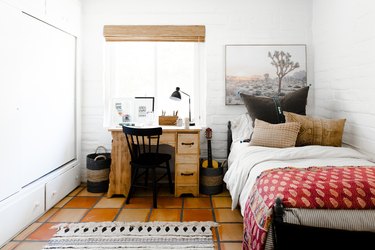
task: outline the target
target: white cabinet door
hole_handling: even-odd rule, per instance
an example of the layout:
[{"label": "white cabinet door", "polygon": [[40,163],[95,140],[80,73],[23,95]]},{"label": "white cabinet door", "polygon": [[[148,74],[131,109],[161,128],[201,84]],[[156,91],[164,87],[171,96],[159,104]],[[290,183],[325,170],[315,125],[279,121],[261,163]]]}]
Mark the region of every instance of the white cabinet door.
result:
[{"label": "white cabinet door", "polygon": [[17,100],[18,118],[17,129],[11,130],[16,134],[17,148],[18,152],[13,154],[14,159],[11,163],[23,173],[19,177],[25,185],[67,163],[76,159],[76,138],[75,121],[76,117],[75,70],[75,38],[66,33],[27,15],[23,15],[23,21],[24,29],[22,33],[23,44],[22,49],[23,54],[18,67],[13,70],[14,74],[20,76],[17,95],[10,97]]},{"label": "white cabinet door", "polygon": [[76,95],[75,74],[76,38],[47,24],[14,9],[0,1],[0,28],[2,36],[0,40],[0,112],[1,116],[0,129],[0,171],[0,200],[4,199],[26,185],[45,175],[59,167],[77,158],[76,145]]},{"label": "white cabinet door", "polygon": [[17,83],[19,82],[20,78],[18,71],[20,67],[20,59],[22,56],[22,46],[23,40],[19,33],[22,29],[22,13],[18,10],[0,1],[0,29],[1,33],[0,46],[0,119],[0,193],[0,201],[18,191],[22,185],[19,176],[23,173],[11,164],[18,157],[22,157],[22,153],[18,152],[18,143],[17,139],[18,135],[14,128],[17,126],[21,126],[18,122],[18,116],[19,110],[17,100],[11,97],[17,96],[19,91]]}]

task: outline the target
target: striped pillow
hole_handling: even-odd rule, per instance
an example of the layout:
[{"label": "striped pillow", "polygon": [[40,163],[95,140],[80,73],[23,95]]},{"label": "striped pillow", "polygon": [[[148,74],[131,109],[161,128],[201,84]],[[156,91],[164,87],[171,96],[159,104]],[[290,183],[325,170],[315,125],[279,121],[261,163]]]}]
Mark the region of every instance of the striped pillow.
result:
[{"label": "striped pillow", "polygon": [[341,147],[342,143],[342,140],[346,119],[326,119],[307,116],[304,116],[289,112],[284,112],[285,117],[287,122],[298,122],[302,125],[296,141],[296,146],[315,145],[330,146]]},{"label": "striped pillow", "polygon": [[255,146],[259,146],[279,148],[294,147],[295,145],[300,128],[300,123],[296,122],[290,122],[286,123],[274,124],[268,123],[261,120],[255,119],[255,125],[250,145]]}]

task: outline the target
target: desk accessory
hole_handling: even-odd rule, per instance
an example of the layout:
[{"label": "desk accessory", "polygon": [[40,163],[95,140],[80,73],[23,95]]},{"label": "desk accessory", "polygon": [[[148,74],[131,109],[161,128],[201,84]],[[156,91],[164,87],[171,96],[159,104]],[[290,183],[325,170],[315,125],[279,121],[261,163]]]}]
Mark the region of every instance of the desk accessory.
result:
[{"label": "desk accessory", "polygon": [[176,124],[178,117],[179,116],[159,116],[159,125],[176,125]]},{"label": "desk accessory", "polygon": [[183,124],[183,122],[182,118],[178,118],[177,121],[177,126],[181,127]]},{"label": "desk accessory", "polygon": [[135,126],[135,123],[129,122],[122,122],[118,124],[121,126]]},{"label": "desk accessory", "polygon": [[170,99],[178,101],[181,101],[181,96],[180,92],[188,96],[189,98],[189,126],[195,126],[195,124],[196,123],[192,122],[191,117],[191,100],[190,95],[182,91],[181,91],[179,87],[176,87],[176,90],[171,94]]}]

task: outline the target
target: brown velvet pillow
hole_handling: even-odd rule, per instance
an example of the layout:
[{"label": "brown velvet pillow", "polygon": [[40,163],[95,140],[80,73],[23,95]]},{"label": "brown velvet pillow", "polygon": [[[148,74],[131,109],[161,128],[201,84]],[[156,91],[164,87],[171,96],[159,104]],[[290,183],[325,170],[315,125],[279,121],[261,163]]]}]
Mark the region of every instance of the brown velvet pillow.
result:
[{"label": "brown velvet pillow", "polygon": [[279,148],[294,147],[296,142],[297,136],[299,132],[300,128],[300,123],[296,122],[285,123],[279,124],[273,124],[269,123],[256,119],[255,121],[255,125],[251,140],[249,145],[256,146],[272,147]]},{"label": "brown velvet pillow", "polygon": [[340,147],[342,144],[342,138],[346,119],[326,119],[304,116],[288,112],[284,112],[285,117],[287,122],[297,122],[301,123],[301,127],[297,139],[296,146],[315,145],[329,146],[333,146]]},{"label": "brown velvet pillow", "polygon": [[[283,111],[293,112],[298,114],[305,115],[306,113],[307,95],[308,97],[309,85],[293,92],[289,93],[282,97],[278,97],[274,98],[262,96],[255,96],[239,93],[242,98],[250,116],[253,122],[253,128],[255,119],[259,119],[273,124],[281,123],[285,122]],[[278,108],[277,101],[279,104],[280,109]]]}]

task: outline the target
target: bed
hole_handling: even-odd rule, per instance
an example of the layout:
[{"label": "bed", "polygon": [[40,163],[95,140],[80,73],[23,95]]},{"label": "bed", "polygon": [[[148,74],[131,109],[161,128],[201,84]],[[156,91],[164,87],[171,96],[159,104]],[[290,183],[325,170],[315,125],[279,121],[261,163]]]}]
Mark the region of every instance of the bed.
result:
[{"label": "bed", "polygon": [[244,220],[244,228],[243,249],[363,249],[375,240],[375,164],[370,158],[350,147],[346,146],[341,147],[314,145],[280,148],[257,146],[252,146],[244,139],[249,137],[252,132],[249,128],[250,121],[248,114],[243,114],[233,122],[228,124],[228,169],[225,174],[224,181],[232,197],[232,210],[239,206]]}]

